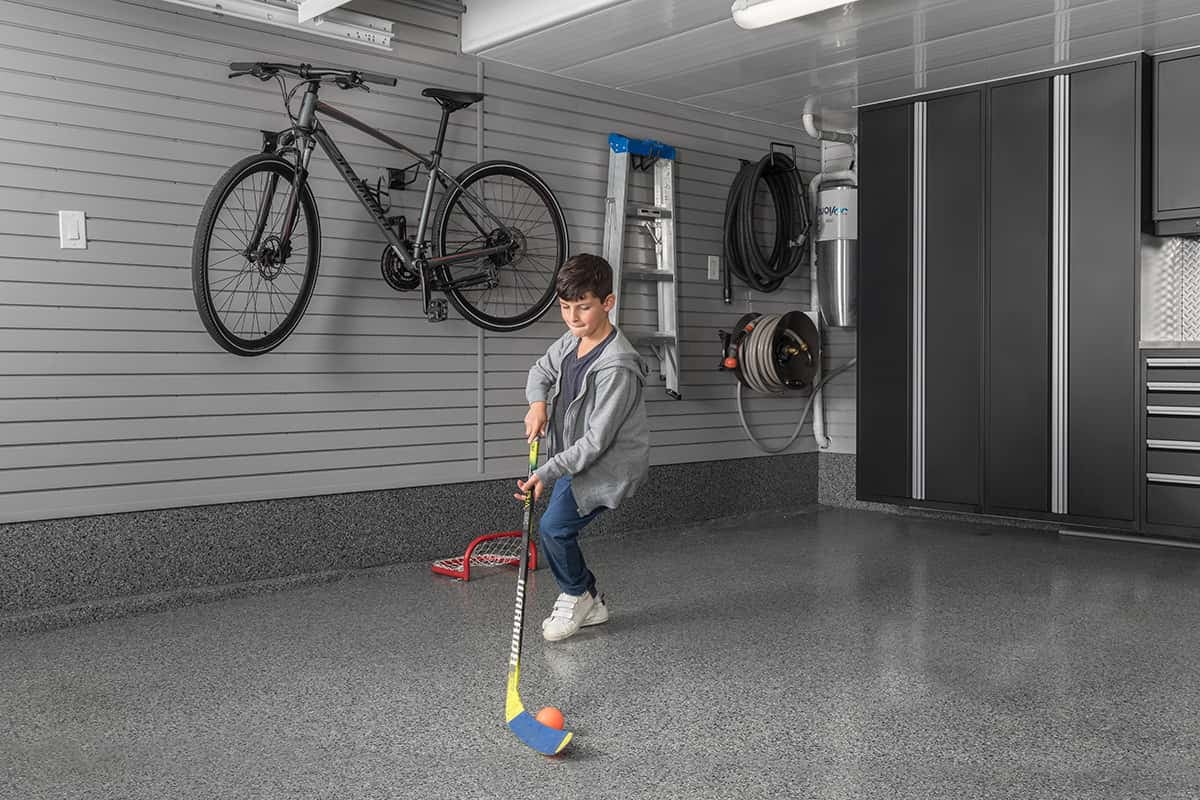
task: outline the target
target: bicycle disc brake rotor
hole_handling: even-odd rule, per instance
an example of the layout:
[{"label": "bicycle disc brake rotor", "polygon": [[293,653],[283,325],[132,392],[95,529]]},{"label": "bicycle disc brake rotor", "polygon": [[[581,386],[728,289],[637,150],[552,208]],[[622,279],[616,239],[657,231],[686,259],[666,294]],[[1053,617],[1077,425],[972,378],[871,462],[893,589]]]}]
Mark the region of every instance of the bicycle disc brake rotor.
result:
[{"label": "bicycle disc brake rotor", "polygon": [[253,260],[261,276],[268,281],[273,281],[282,272],[290,250],[277,236],[272,235],[266,239]]}]

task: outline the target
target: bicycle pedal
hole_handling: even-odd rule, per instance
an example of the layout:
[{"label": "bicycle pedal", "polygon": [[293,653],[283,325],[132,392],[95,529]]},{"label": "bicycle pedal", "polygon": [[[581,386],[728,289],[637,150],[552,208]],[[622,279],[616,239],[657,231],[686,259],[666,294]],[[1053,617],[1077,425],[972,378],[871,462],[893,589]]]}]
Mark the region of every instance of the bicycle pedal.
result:
[{"label": "bicycle pedal", "polygon": [[428,322],[440,322],[445,321],[448,317],[447,301],[443,299],[433,299],[430,303],[426,310],[427,318]]}]

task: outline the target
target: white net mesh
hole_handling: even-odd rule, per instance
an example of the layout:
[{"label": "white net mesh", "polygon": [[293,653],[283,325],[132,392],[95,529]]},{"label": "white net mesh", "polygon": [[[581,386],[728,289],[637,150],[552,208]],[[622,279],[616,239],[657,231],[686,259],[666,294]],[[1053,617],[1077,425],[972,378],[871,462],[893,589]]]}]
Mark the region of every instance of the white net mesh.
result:
[{"label": "white net mesh", "polygon": [[[521,553],[521,541],[522,535],[520,531],[503,532],[487,534],[476,538],[468,546],[463,555],[436,560],[432,565],[432,572],[469,581],[471,568],[488,567],[518,566]],[[530,568],[536,568],[536,548],[531,540],[530,545]]]}]

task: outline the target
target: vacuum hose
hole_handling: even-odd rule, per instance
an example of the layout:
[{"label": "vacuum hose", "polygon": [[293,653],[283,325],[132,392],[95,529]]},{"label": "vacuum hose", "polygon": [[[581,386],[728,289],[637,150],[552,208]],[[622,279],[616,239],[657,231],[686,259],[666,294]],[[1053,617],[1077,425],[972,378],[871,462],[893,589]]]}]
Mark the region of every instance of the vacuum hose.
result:
[{"label": "vacuum hose", "polygon": [[[809,239],[810,218],[806,194],[793,158],[773,151],[757,162],[745,162],[731,185],[724,216],[724,246],[727,269],[752,288],[762,292],[773,292],[779,288],[785,278],[805,261]],[[754,207],[760,181],[768,187],[774,206],[774,241],[769,254],[765,254],[754,229]],[[725,302],[732,302],[732,290],[728,280],[725,289]]]}]

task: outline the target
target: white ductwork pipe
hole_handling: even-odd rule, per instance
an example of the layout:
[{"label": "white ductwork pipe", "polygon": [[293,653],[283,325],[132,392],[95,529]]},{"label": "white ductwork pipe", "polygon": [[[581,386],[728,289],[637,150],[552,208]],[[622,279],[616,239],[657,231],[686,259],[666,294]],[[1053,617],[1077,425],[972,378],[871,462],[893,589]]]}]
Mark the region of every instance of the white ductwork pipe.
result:
[{"label": "white ductwork pipe", "polygon": [[807,134],[816,140],[838,142],[852,145],[856,144],[857,138],[854,134],[836,131],[823,130],[817,127],[815,114],[813,110],[813,98],[809,97],[806,102],[802,117],[802,123]]}]

